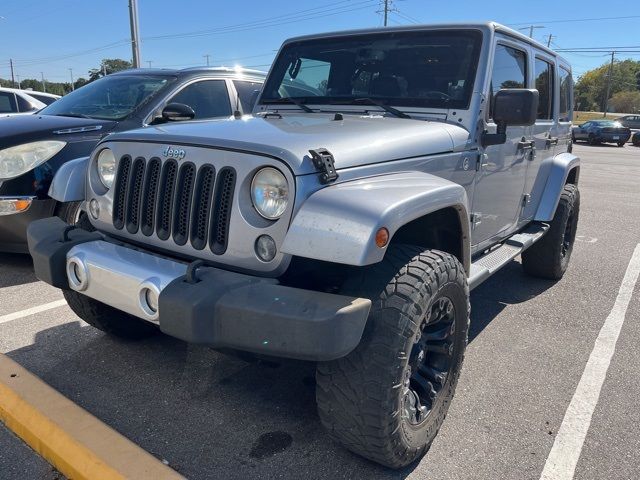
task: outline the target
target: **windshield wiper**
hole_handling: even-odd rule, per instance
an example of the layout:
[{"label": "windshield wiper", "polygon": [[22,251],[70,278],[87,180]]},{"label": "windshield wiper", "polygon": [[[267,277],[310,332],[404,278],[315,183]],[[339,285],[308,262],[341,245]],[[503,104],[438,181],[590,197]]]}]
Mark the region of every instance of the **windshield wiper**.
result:
[{"label": "windshield wiper", "polygon": [[90,119],[93,118],[84,114],[78,113],[58,113],[60,114],[55,114],[55,116],[63,116],[67,117],[80,118]]},{"label": "windshield wiper", "polygon": [[308,113],[313,113],[314,110],[307,106],[301,101],[291,97],[283,97],[278,99],[266,99],[261,103],[268,104],[272,104],[289,103],[293,104],[297,106],[301,109]]},{"label": "windshield wiper", "polygon": [[381,108],[387,112],[399,118],[411,119],[411,116],[403,112],[380,101],[378,101],[368,97],[363,98],[356,98],[349,101],[349,103],[363,103],[377,106]]}]

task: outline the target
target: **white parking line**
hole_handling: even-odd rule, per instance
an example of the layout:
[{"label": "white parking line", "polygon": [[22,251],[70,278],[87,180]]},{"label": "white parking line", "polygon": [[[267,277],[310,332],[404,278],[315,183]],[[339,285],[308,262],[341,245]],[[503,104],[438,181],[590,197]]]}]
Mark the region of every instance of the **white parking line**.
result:
[{"label": "white parking line", "polygon": [[640,243],[635,249],[627,269],[614,305],[610,313],[601,329],[576,390],[567,410],[541,475],[541,480],[569,480],[573,478],[583,445],[614,351],[636,283],[640,274]]},{"label": "white parking line", "polygon": [[62,299],[27,309],[16,312],[2,316],[0,316],[0,324],[1,324],[15,320],[42,312],[68,304]]}]

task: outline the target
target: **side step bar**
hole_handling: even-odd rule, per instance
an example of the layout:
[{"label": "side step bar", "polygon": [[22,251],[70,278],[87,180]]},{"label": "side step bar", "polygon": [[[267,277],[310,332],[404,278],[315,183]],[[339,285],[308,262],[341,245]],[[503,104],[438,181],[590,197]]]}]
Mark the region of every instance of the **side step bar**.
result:
[{"label": "side step bar", "polygon": [[510,237],[499,246],[491,250],[474,260],[471,265],[470,275],[468,279],[469,288],[472,290],[536,242],[548,231],[549,227],[547,224],[539,223],[528,227],[524,230]]}]

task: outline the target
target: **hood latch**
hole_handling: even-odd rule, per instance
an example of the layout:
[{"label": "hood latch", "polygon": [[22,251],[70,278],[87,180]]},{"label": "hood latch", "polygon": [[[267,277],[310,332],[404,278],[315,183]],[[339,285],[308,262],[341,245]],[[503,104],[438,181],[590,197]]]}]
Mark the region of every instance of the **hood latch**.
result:
[{"label": "hood latch", "polygon": [[339,176],[335,170],[334,159],[333,155],[325,148],[319,148],[317,149],[309,150],[310,154],[311,154],[314,165],[320,174],[319,176],[321,184],[327,184],[336,180]]}]

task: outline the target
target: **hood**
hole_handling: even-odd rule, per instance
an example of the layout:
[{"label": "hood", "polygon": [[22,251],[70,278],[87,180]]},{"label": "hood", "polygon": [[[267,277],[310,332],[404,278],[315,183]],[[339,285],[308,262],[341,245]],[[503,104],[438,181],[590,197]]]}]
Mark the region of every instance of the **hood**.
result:
[{"label": "hood", "polygon": [[23,115],[5,118],[0,118],[0,149],[29,142],[50,139],[58,139],[69,142],[90,137],[100,137],[113,128],[117,123],[112,121],[59,116],[31,114],[33,115]]},{"label": "hood", "polygon": [[188,122],[137,129],[112,135],[109,140],[156,142],[166,144],[206,146],[242,150],[270,156],[285,160],[296,174],[308,174],[316,171],[309,153],[310,149],[325,148],[334,155],[336,169],[342,169],[362,165],[406,158],[425,156],[459,150],[465,146],[470,134],[462,127],[441,122],[406,119],[376,115],[344,114],[342,120],[336,120],[334,114],[308,113],[297,114],[283,113],[282,117],[272,116],[244,117],[240,120],[204,121]]}]

